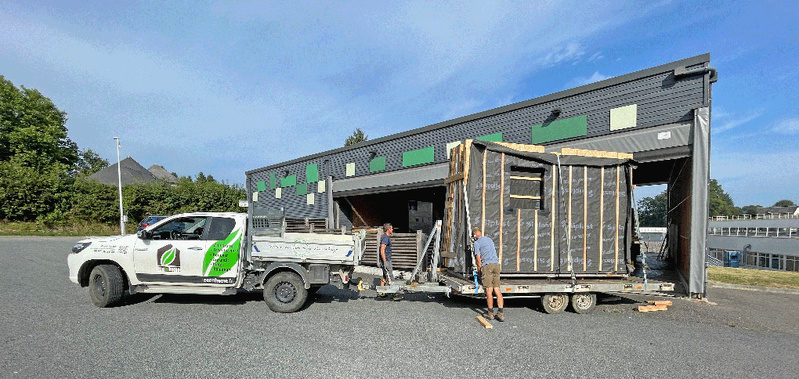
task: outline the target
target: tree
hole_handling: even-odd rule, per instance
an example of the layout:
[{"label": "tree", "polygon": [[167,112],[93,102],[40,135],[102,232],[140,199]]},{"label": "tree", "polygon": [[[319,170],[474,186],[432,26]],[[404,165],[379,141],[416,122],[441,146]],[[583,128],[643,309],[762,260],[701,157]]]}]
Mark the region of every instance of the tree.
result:
[{"label": "tree", "polygon": [[742,214],[755,215],[761,213],[762,206],[758,205],[749,205],[741,207],[741,210]]},{"label": "tree", "polygon": [[638,201],[639,215],[639,225],[643,227],[662,227],[666,226],[667,220],[667,210],[668,204],[667,191],[662,192],[654,197],[646,197]]},{"label": "tree", "polygon": [[76,173],[85,176],[91,175],[99,171],[104,168],[109,166],[109,162],[98,155],[97,153],[90,149],[79,151],[78,158],[79,158],[75,165]]},{"label": "tree", "polygon": [[741,214],[741,209],[736,208],[732,199],[722,188],[716,179],[711,179],[709,185],[708,192],[709,190],[709,216],[713,217],[718,216],[733,216]]},{"label": "tree", "polygon": [[783,200],[778,201],[772,206],[775,207],[792,207],[797,205],[792,201],[787,199],[783,199]]},{"label": "tree", "polygon": [[367,140],[369,135],[365,135],[363,131],[359,128],[356,128],[356,129],[351,136],[346,139],[345,142],[344,146],[350,146]]}]

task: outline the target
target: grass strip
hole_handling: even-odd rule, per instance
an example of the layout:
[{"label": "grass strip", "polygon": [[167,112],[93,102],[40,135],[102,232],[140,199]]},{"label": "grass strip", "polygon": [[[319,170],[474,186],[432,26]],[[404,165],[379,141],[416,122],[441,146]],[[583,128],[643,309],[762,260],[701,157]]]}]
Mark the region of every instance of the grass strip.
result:
[{"label": "grass strip", "polygon": [[708,281],[714,282],[743,285],[795,289],[799,289],[799,272],[780,271],[753,269],[738,268],[711,266],[708,269]]}]

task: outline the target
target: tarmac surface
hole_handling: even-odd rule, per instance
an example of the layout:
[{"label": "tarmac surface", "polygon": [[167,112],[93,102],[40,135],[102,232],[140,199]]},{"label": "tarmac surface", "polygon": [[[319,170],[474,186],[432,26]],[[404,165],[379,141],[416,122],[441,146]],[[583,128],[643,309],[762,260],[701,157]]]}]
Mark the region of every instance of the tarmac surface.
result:
[{"label": "tarmac surface", "polygon": [[641,313],[634,310],[640,301],[656,298],[633,295],[602,296],[594,313],[581,315],[569,312],[553,315],[544,313],[537,299],[506,300],[506,323],[492,322],[494,329],[484,329],[474,318],[484,311],[484,301],[423,294],[406,294],[400,302],[376,297],[374,291],[344,291],[326,285],[298,313],[286,314],[270,313],[258,291],[226,296],[134,295],[117,308],[101,309],[91,305],[87,290],[69,282],[66,258],[77,237],[0,237],[0,337],[4,351],[0,356],[0,378],[79,377],[431,377],[649,377],[754,377],[795,378],[799,365],[795,352],[799,342],[799,295],[710,287],[707,302],[674,297],[668,311]]}]

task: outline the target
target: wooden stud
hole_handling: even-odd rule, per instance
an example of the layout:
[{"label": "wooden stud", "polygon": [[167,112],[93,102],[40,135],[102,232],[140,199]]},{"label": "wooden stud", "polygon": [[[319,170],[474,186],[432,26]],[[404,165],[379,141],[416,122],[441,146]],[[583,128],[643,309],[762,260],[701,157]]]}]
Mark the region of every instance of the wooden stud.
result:
[{"label": "wooden stud", "polygon": [[647,303],[654,305],[672,306],[672,301],[668,300],[658,300],[660,301],[654,300],[647,300]]},{"label": "wooden stud", "polygon": [[520,216],[521,212],[521,209],[517,209],[517,249],[516,247],[517,255],[517,272],[520,271],[520,254],[521,248],[520,250],[521,232],[521,220]]},{"label": "wooden stud", "polygon": [[572,259],[570,245],[571,238],[572,218],[572,186],[573,176],[572,172],[573,166],[569,166],[568,191],[567,219],[567,267],[569,271],[572,271]]},{"label": "wooden stud", "polygon": [[453,182],[458,181],[463,179],[463,173],[460,173],[452,175],[445,179],[445,184],[449,184]]},{"label": "wooden stud", "polygon": [[550,237],[551,241],[550,246],[551,250],[550,271],[554,271],[554,252],[555,246],[554,242],[556,217],[558,212],[557,213],[556,203],[557,187],[556,185],[557,181],[557,177],[559,173],[557,167],[553,167],[552,174],[552,189],[551,216],[551,232]]},{"label": "wooden stud", "polygon": [[493,329],[493,325],[490,324],[486,319],[481,316],[476,316],[476,318],[481,325],[485,327],[483,328],[489,329]]},{"label": "wooden stud", "polygon": [[600,273],[603,269],[604,247],[603,235],[604,221],[604,178],[605,172],[604,167],[601,167],[600,179],[600,216],[599,239],[599,265],[598,269]]},{"label": "wooden stud", "polygon": [[487,150],[483,150],[482,171],[482,210],[481,217],[482,221],[481,226],[481,231],[485,236],[486,232],[485,228],[486,218],[486,198],[485,200],[486,192],[486,173],[487,169],[486,165],[487,157]]},{"label": "wooden stud", "polygon": [[[533,271],[537,272],[537,259],[538,237],[538,210],[537,208],[534,212],[534,251],[533,249],[534,257],[534,269]],[[520,240],[519,243],[520,245]]]},{"label": "wooden stud", "polygon": [[504,185],[505,169],[505,152],[501,153],[500,186],[500,196],[499,229],[499,252],[498,257],[501,263],[502,262],[503,246],[503,239],[504,205],[504,197],[505,189]]},{"label": "wooden stud", "polygon": [[615,168],[616,174],[616,186],[615,219],[615,225],[614,223],[615,235],[615,271],[618,272],[619,239],[619,216],[620,196],[619,192],[620,184],[619,165]]},{"label": "wooden stud", "polygon": [[560,155],[567,155],[587,157],[600,158],[625,159],[632,159],[634,154],[627,153],[604,151],[592,150],[569,148],[561,148]]},{"label": "wooden stud", "polygon": [[587,166],[584,166],[584,182],[583,197],[584,203],[583,232],[583,272],[587,271],[587,219],[588,209],[587,205],[588,201],[587,192],[588,194],[587,179]]}]

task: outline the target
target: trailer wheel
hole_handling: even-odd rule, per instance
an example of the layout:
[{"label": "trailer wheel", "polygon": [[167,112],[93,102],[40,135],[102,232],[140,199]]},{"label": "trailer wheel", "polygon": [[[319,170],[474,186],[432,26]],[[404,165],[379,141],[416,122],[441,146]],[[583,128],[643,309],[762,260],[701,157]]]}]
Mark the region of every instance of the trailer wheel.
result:
[{"label": "trailer wheel", "polygon": [[98,307],[108,307],[119,301],[123,297],[124,287],[123,277],[119,267],[112,265],[98,265],[90,272],[89,283],[89,292],[92,303]]},{"label": "trailer wheel", "polygon": [[568,298],[567,294],[563,293],[549,293],[542,296],[541,299],[544,310],[549,314],[554,314],[563,312],[566,308],[568,304]]},{"label": "trailer wheel", "polygon": [[594,308],[596,304],[596,293],[585,292],[583,293],[576,293],[571,296],[571,306],[575,313],[581,314],[590,313]]},{"label": "trailer wheel", "polygon": [[268,307],[274,312],[289,313],[299,310],[306,301],[308,293],[304,286],[302,279],[297,274],[290,272],[281,272],[276,274],[267,280],[264,286],[264,299]]}]

